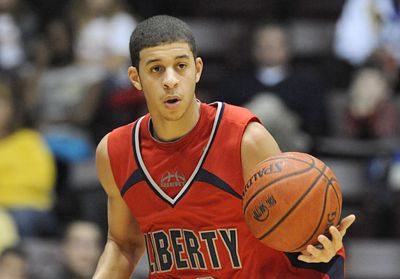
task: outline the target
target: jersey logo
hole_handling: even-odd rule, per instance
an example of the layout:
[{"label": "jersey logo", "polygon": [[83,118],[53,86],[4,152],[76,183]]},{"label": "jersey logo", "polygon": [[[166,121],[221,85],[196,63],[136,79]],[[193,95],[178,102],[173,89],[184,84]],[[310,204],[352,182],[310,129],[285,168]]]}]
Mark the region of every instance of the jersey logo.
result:
[{"label": "jersey logo", "polygon": [[[238,243],[238,233],[236,228],[229,228],[227,229],[222,229],[202,231],[196,232],[192,230],[180,229],[160,230],[144,234],[150,270],[151,274],[169,272],[173,269],[180,270],[218,270],[224,268],[240,269],[242,266],[239,254]],[[221,259],[227,259],[222,262]]]},{"label": "jersey logo", "polygon": [[177,171],[173,172],[169,172],[169,170],[167,173],[163,175],[160,181],[160,186],[163,188],[179,187],[183,187],[185,185],[186,181],[186,180],[185,176]]}]

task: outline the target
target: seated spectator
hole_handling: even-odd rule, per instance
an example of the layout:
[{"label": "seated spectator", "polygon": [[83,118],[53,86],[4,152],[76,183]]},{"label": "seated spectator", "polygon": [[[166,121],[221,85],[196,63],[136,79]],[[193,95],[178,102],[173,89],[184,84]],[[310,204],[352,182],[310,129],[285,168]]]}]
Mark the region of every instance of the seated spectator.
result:
[{"label": "seated spectator", "polygon": [[0,70],[7,70],[5,71],[13,70],[22,65],[25,60],[25,52],[22,37],[22,29],[20,24],[17,20],[16,14],[18,11],[17,7],[19,0],[7,0],[0,2]]},{"label": "seated spectator", "polygon": [[65,279],[87,279],[92,278],[103,247],[103,237],[100,228],[94,223],[86,221],[74,221],[68,225],[64,233],[64,236],[62,242],[62,249],[64,257],[64,269],[62,273],[58,278]]},{"label": "seated spectator", "polygon": [[[298,118],[299,125],[302,132],[308,134],[311,138],[325,134],[325,88],[322,82],[313,75],[307,75],[300,71],[294,69],[291,64],[290,55],[290,48],[289,37],[284,27],[278,24],[270,23],[263,23],[254,29],[251,50],[254,66],[247,70],[230,76],[222,82],[221,94],[220,98],[224,101],[238,105],[245,105],[255,96],[267,92],[275,96],[280,99],[287,109]],[[274,136],[280,137],[276,133]]]},{"label": "seated spectator", "polygon": [[[29,112],[35,124],[45,137],[60,166],[66,166],[59,170],[64,179],[68,164],[88,159],[94,154],[94,145],[90,140],[87,129],[93,113],[97,105],[98,94],[97,85],[104,79],[104,72],[100,69],[84,67],[76,63],[73,48],[74,41],[68,22],[62,19],[54,19],[46,25],[43,41],[37,46],[36,63],[31,75],[26,80],[26,101]],[[58,186],[64,182],[59,181]]]},{"label": "seated spectator", "polygon": [[122,0],[108,0],[104,1],[92,0],[81,0],[73,2],[71,13],[73,14],[75,24],[75,30],[77,37],[75,48],[78,63],[83,64],[96,66],[104,68],[109,72],[115,72],[121,69],[121,66],[127,65],[127,61],[129,61],[129,51],[128,44],[130,35],[136,24],[136,19],[124,8]]},{"label": "seated spectator", "polygon": [[104,82],[99,100],[98,106],[93,116],[92,122],[90,126],[90,129],[92,133],[94,142],[98,142],[103,138],[105,134],[119,126],[132,122],[147,112],[147,108],[145,102],[144,94],[131,86],[130,82],[123,83],[121,82],[117,83],[114,79],[109,79]]},{"label": "seated spectator", "polygon": [[370,139],[391,138],[399,136],[399,112],[393,101],[393,91],[387,78],[382,71],[376,68],[368,67],[357,70],[351,83],[349,91],[349,100],[344,123],[341,126],[341,136],[358,139]]},{"label": "seated spectator", "polygon": [[244,105],[255,114],[264,124],[279,143],[280,148],[284,151],[308,151],[310,147],[310,139],[308,135],[301,130],[299,118],[286,107],[285,105],[276,95],[267,93],[262,93],[257,95],[249,102]]},{"label": "seated spectator", "polygon": [[0,255],[0,279],[28,279],[27,266],[27,260],[26,256],[22,250],[18,247],[12,247],[3,251]]},{"label": "seated spectator", "polygon": [[14,117],[15,110],[13,104],[11,90],[5,84],[0,84],[0,193],[0,206],[8,211],[13,218],[17,226],[19,233],[22,237],[39,235],[52,230],[52,222],[51,213],[53,202],[53,190],[55,182],[55,165],[53,157],[42,137],[41,134],[34,130],[25,128],[17,127]]},{"label": "seated spectator", "polygon": [[400,5],[400,0],[346,0],[343,7],[341,14],[337,22],[334,40],[334,50],[337,57],[356,67],[362,65],[372,59],[378,61],[382,69],[388,77],[391,82],[400,86],[398,78],[400,67],[400,17],[399,13]]},{"label": "seated spectator", "polygon": [[354,65],[360,65],[366,62],[376,50],[381,49],[385,51],[391,56],[400,64],[400,31],[399,26],[400,22],[399,11],[400,1],[396,0],[346,0],[342,12],[338,20],[336,28],[334,49],[337,55],[347,60]]}]

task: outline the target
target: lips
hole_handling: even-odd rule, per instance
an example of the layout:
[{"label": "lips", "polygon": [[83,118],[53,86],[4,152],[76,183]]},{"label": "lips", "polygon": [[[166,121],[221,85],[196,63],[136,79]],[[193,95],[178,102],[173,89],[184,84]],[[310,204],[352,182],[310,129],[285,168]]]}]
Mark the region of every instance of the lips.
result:
[{"label": "lips", "polygon": [[171,96],[169,97],[164,100],[164,104],[169,108],[171,109],[177,107],[181,101],[181,99],[177,97],[173,96]]},{"label": "lips", "polygon": [[171,104],[173,104],[179,101],[179,99],[177,98],[173,98],[175,99],[170,99],[166,101],[166,103]]}]

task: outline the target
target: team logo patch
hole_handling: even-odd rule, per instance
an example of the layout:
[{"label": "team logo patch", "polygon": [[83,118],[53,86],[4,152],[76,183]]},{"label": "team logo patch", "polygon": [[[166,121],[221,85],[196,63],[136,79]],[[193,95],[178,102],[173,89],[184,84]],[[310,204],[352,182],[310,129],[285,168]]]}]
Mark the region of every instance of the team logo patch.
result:
[{"label": "team logo patch", "polygon": [[179,187],[183,187],[185,185],[186,181],[186,180],[185,176],[177,171],[173,172],[169,172],[169,171],[162,176],[160,186],[163,188]]}]

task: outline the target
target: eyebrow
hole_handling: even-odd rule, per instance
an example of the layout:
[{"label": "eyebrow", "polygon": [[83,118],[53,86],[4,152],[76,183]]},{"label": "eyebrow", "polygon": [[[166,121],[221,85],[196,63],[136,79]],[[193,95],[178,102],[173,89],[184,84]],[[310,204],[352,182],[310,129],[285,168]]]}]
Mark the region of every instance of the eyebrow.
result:
[{"label": "eyebrow", "polygon": [[[189,55],[185,54],[181,55],[179,55],[175,57],[175,60],[180,59],[190,59]],[[147,61],[146,61],[145,65],[149,65],[149,64],[160,61],[160,59],[156,58],[155,59],[151,59]]]}]

